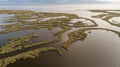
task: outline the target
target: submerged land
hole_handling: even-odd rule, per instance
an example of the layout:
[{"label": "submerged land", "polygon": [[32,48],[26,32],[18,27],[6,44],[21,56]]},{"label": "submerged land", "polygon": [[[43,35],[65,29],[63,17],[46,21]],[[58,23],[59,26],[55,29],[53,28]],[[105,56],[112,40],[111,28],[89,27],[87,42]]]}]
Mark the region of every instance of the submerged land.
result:
[{"label": "submerged land", "polygon": [[[40,54],[44,52],[48,52],[50,51],[57,52],[57,54],[61,56],[65,54],[62,53],[63,48],[64,49],[67,51],[69,51],[69,47],[74,43],[78,41],[82,41],[90,34],[92,30],[103,30],[112,32],[118,35],[119,38],[120,36],[120,31],[105,27],[100,27],[98,23],[92,19],[88,18],[89,17],[78,16],[77,14],[61,13],[56,13],[40,12],[28,10],[0,10],[0,16],[4,15],[7,17],[3,17],[2,21],[0,21],[4,23],[2,24],[0,24],[0,35],[2,36],[3,34],[7,36],[9,33],[13,33],[13,36],[14,35],[18,35],[16,34],[14,34],[16,32],[22,32],[21,34],[24,32],[27,31],[32,31],[29,33],[24,33],[24,35],[19,35],[15,37],[8,38],[5,43],[0,44],[0,67],[6,67],[10,65],[8,64],[12,64],[20,60],[27,59],[33,59],[37,57],[40,57]],[[120,25],[119,21],[113,19],[115,18],[119,18],[120,16],[119,10],[88,10],[91,12],[99,12],[103,14],[96,15],[91,17],[98,18],[107,22],[112,26],[120,27]],[[47,29],[47,31],[52,31],[50,34],[48,33],[43,36],[41,36],[42,33],[45,34],[39,30]],[[68,39],[63,41],[65,42],[60,43],[58,43],[62,41],[62,39],[66,39],[64,38]],[[64,35],[67,31],[68,33],[66,37],[64,37]],[[58,28],[61,30],[54,31],[51,30],[57,29]],[[53,36],[49,38],[45,38],[45,36],[51,36]],[[38,38],[45,39],[46,40],[42,41]],[[36,33],[39,32],[40,34]],[[0,37],[1,39],[3,38],[1,37]],[[36,38],[37,40],[37,41],[35,40]],[[7,15],[9,16],[6,16]],[[72,30],[73,29],[75,30]],[[36,31],[38,32],[35,32]],[[69,32],[70,31],[72,32]]]}]

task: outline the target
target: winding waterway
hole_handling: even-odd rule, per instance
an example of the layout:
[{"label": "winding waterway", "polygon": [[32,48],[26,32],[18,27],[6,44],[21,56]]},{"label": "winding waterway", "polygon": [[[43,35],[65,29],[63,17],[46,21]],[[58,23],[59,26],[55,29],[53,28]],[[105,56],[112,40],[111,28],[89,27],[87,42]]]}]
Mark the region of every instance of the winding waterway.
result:
[{"label": "winding waterway", "polygon": [[[113,32],[104,30],[91,30],[91,33],[86,33],[88,34],[84,41],[78,41],[72,44],[68,50],[69,51],[64,50],[64,48],[59,48],[62,50],[63,54],[62,56],[58,56],[58,54],[54,52],[48,52],[40,54],[40,57],[39,57],[35,59],[31,59],[21,60],[15,63],[8,65],[8,67],[119,67],[120,65],[120,39],[118,35]],[[55,12],[64,13],[77,14],[78,16],[87,18],[95,21],[98,25],[99,26],[91,27],[87,27],[75,28],[75,27],[70,30],[67,31],[63,34],[62,39],[58,44],[62,45],[62,42],[64,42],[68,40],[68,34],[76,30],[88,28],[104,28],[117,31],[120,32],[120,28],[116,26],[114,26],[103,20],[97,18],[93,18],[92,16],[100,14],[101,13],[93,13],[86,10],[66,10],[64,9],[60,11],[56,10],[50,11],[46,9],[45,13],[46,12]],[[52,38],[51,32],[46,29],[42,29],[44,30],[38,30],[37,32],[33,31],[31,31],[38,34],[42,33],[42,37],[34,40],[35,41],[39,41],[39,39],[43,40],[42,39],[42,38],[44,39],[48,38]],[[2,34],[5,35],[0,37],[4,37],[8,38],[11,36],[13,37],[14,34],[23,33],[19,35],[25,35],[25,33],[30,33],[30,29],[28,32],[22,32],[18,31],[18,33],[16,32],[9,33],[9,36],[7,37],[6,35]],[[52,32],[54,32],[61,29],[55,29],[57,30],[53,30]],[[51,34],[47,36],[46,35],[48,34]],[[46,34],[44,34],[45,32]],[[43,38],[44,36],[45,38]],[[2,40],[1,38],[0,40]]]}]

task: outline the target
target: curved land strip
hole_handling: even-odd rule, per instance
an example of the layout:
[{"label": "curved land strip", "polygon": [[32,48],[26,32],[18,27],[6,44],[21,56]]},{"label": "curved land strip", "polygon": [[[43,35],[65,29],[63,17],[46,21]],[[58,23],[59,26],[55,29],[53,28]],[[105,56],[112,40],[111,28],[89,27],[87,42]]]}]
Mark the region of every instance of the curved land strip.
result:
[{"label": "curved land strip", "polygon": [[[12,32],[25,30],[34,29],[49,28],[47,29],[52,30],[54,28],[62,28],[62,30],[56,33],[53,33],[56,38],[55,40],[49,40],[49,39],[43,42],[38,42],[34,43],[30,40],[38,37],[36,34],[27,35],[25,36],[21,36],[17,38],[10,39],[9,42],[4,45],[0,48],[0,67],[5,67],[9,64],[11,63],[15,63],[17,60],[29,58],[34,58],[38,57],[39,53],[43,52],[52,51],[57,51],[60,55],[61,53],[61,51],[57,48],[53,47],[52,48],[50,44],[56,43],[62,40],[62,36],[68,31],[70,31],[74,28],[84,28],[86,29],[75,30],[77,31],[68,32],[69,39],[65,42],[64,42],[62,46],[66,49],[73,43],[78,40],[84,40],[84,38],[88,35],[85,32],[85,31],[90,30],[106,30],[114,32],[117,34],[119,34],[120,33],[116,31],[103,28],[87,28],[90,27],[95,27],[99,26],[94,22],[96,21],[86,18],[77,16],[76,14],[57,13],[48,13],[38,12],[26,10],[0,10],[0,14],[14,14],[14,17],[9,18],[11,19],[6,19],[5,18],[4,23],[12,23],[14,24],[2,25],[0,25],[1,28],[2,26],[5,30],[0,31],[0,34],[4,34]],[[83,23],[89,21],[94,24],[93,25],[89,25],[85,23]],[[75,19],[79,20],[73,23],[71,21]],[[82,19],[86,20],[86,21],[82,21],[78,19]],[[51,47],[44,47],[46,46],[50,46]],[[17,22],[15,23],[12,22]],[[51,45],[54,46],[56,45]]]},{"label": "curved land strip", "polygon": [[120,13],[112,12],[108,12],[111,11],[116,11],[120,12],[119,10],[88,10],[92,12],[97,12],[104,13],[96,16],[91,16],[96,18],[100,18],[105,21],[106,21],[112,25],[119,27],[120,27],[120,23],[118,21],[117,25],[115,22],[117,22],[113,20],[112,22],[110,21],[109,20],[114,17],[120,17]]},{"label": "curved land strip", "polygon": [[[11,40],[0,48],[0,55],[1,55],[8,53],[8,55],[13,52],[17,52],[18,50],[23,50],[29,48],[30,51],[30,48],[36,47],[36,48],[40,46],[48,44],[55,43],[61,40],[61,38],[64,32],[65,32],[71,28],[66,27],[66,29],[64,26],[64,30],[62,30],[54,34],[56,37],[57,35],[57,38],[53,40],[47,40],[43,42],[38,42],[34,43],[31,41],[30,40],[35,38],[38,37],[36,34],[32,34],[27,36],[21,36],[17,38],[9,39]],[[18,52],[18,53],[19,53],[20,52]],[[2,56],[0,56],[0,57],[1,57]]]},{"label": "curved land strip", "polygon": [[43,52],[52,51],[57,51],[60,55],[61,53],[62,52],[58,49],[54,47],[41,47],[43,48],[38,48],[34,50],[32,50],[25,52],[12,56],[5,58],[0,59],[0,67],[6,67],[8,64],[13,63],[14,63],[19,60],[23,59],[27,59],[28,58],[33,59],[40,56],[38,55]]},{"label": "curved land strip", "polygon": [[[39,56],[39,53],[49,51],[57,51],[60,55],[61,53],[62,52],[58,49],[54,47],[44,47],[41,45],[45,45],[54,43],[58,42],[62,39],[62,35],[67,31],[71,29],[73,27],[88,27],[97,26],[97,25],[93,20],[81,17],[76,16],[78,15],[73,14],[57,13],[44,13],[31,11],[27,10],[29,11],[19,10],[0,10],[0,14],[13,14],[16,16],[9,18],[11,19],[6,19],[5,18],[4,23],[14,23],[13,24],[1,25],[0,26],[1,28],[2,26],[5,30],[0,31],[0,34],[3,34],[11,32],[20,31],[24,30],[33,29],[48,28],[50,30],[54,28],[60,27],[64,30],[62,30],[56,33],[53,34],[58,37],[54,40],[47,40],[43,42],[40,42],[34,43],[30,40],[33,39],[39,36],[35,35],[37,34],[33,34],[25,36],[21,36],[17,38],[10,39],[9,42],[4,45],[0,48],[0,67],[5,67],[9,64],[11,63],[15,63],[17,60],[29,58],[35,58]],[[85,25],[82,21],[78,21],[74,23],[68,23],[73,19],[83,19],[91,21],[94,25]],[[51,18],[52,16],[52,19],[47,20],[43,18]],[[63,18],[64,17],[57,18],[55,18],[60,16],[66,16]],[[33,21],[33,20],[31,21],[27,21],[32,19],[36,19]],[[70,25],[68,24],[72,24],[72,26]],[[40,20],[41,18],[42,20],[42,21]],[[15,23],[12,22],[17,22]]]},{"label": "curved land strip", "polygon": [[[0,33],[4,34],[10,32],[21,30],[32,29],[34,29],[34,27],[37,28],[46,28],[46,27],[50,29],[58,27],[61,27],[63,30],[59,32],[54,34],[54,35],[58,37],[56,39],[52,41],[50,40],[46,40],[45,42],[41,42],[35,43],[30,42],[30,39],[34,36],[26,36],[18,38],[16,39],[18,40],[12,39],[14,40],[11,40],[3,46],[0,49],[0,54],[3,54],[8,53],[14,51],[21,50],[22,48],[26,48],[35,46],[39,46],[40,45],[54,43],[60,41],[63,34],[65,32],[69,30],[73,27],[90,27],[97,26],[97,25],[93,20],[81,17],[78,17],[78,16],[74,14],[70,14],[56,13],[43,13],[31,11],[27,10],[29,11],[19,10],[2,10],[1,9],[0,14],[15,14],[15,16],[14,17],[10,19],[6,19],[5,22],[8,23],[17,22],[19,22],[15,24],[3,25],[5,26],[5,30],[4,31],[0,31]],[[30,22],[28,21],[24,21],[22,20],[26,20],[30,19],[29,20],[33,18],[35,19],[38,18],[55,17],[56,16],[67,16],[64,18],[59,18],[55,19],[55,18],[48,20],[44,20],[46,21],[39,22],[38,19],[34,21]],[[83,19],[91,21],[91,23],[95,24],[93,25],[83,25],[85,24],[81,22],[83,21],[78,21],[74,23],[71,23],[74,25],[72,26],[67,25],[69,24],[69,22],[73,19]],[[31,25],[26,27],[23,26],[27,24],[27,25]],[[39,15],[42,15],[42,17],[41,16],[39,17]],[[28,45],[25,45],[26,44]]]},{"label": "curved land strip", "polygon": [[104,28],[86,28],[84,29],[80,29],[72,32],[68,34],[69,39],[67,41],[62,44],[62,47],[68,50],[69,47],[75,42],[79,40],[83,41],[87,36],[88,34],[84,32],[91,30],[104,30],[113,32],[119,36],[120,38],[120,32],[108,29]]},{"label": "curved land strip", "polygon": [[[5,45],[0,49],[1,51],[0,57],[1,59],[0,58],[1,66],[2,67],[6,67],[8,64],[16,62],[18,60],[28,58],[30,57],[31,58],[39,57],[38,56],[39,53],[33,53],[38,50],[38,51],[42,51],[42,49],[44,53],[44,50],[49,51],[57,51],[61,56],[61,51],[59,49],[52,47],[40,48],[44,46],[40,46],[43,45],[44,45],[60,41],[61,39],[62,34],[66,31],[70,29],[71,28],[66,28],[66,29],[61,31],[57,33],[55,33],[55,36],[57,36],[57,39],[53,40],[54,41],[47,40],[44,42],[33,43],[29,40],[32,38],[36,37],[38,36],[34,34],[27,36],[22,36],[17,38],[11,39],[9,43]],[[27,52],[29,54],[30,52],[30,55],[27,55]],[[39,48],[41,49],[38,49]]]},{"label": "curved land strip", "polygon": [[[44,13],[32,11],[27,10],[29,11],[19,10],[0,10],[0,14],[13,14],[16,16],[9,18],[11,19],[5,19],[4,22],[6,23],[14,23],[13,24],[4,25],[0,25],[0,27],[2,27],[6,30],[0,31],[0,34],[3,34],[15,31],[25,30],[32,29],[36,29],[45,28],[52,29],[56,27],[68,26],[69,27],[83,27],[92,26],[90,27],[94,26],[98,26],[97,25],[93,20],[81,17],[78,17],[78,16],[74,14],[58,13]],[[85,25],[84,23],[80,22],[72,23],[68,23],[73,19],[84,19],[89,20],[93,23],[95,24],[93,25]],[[12,22],[17,22],[15,23]]]}]

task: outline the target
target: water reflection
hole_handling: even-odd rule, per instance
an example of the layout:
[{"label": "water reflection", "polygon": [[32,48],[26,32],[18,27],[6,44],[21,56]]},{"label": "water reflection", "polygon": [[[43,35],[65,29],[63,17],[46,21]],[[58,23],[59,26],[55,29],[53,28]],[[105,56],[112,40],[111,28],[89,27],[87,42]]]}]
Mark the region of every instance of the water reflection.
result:
[{"label": "water reflection", "polygon": [[57,32],[63,29],[59,28],[54,28],[53,30],[49,30],[46,28],[43,29],[39,29],[35,30],[36,29],[27,30],[17,31],[4,34],[0,34],[0,42],[1,40],[0,45],[4,45],[7,41],[8,43],[8,40],[12,38],[16,38],[20,36],[23,36],[28,35],[34,33],[38,35],[39,37],[31,40],[34,42],[42,42],[49,39],[55,39],[54,35],[52,34]]},{"label": "water reflection", "polygon": [[6,25],[15,23],[17,22],[8,23],[3,22],[7,19],[11,19],[9,18],[14,17],[14,14],[0,14],[0,25]]},{"label": "water reflection", "polygon": [[[62,47],[61,49],[63,53],[63,55],[61,56],[57,56],[59,55],[55,52],[48,52],[40,54],[40,57],[39,57],[35,59],[31,59],[21,60],[13,64],[8,65],[8,67],[115,67],[120,64],[120,55],[119,50],[120,48],[119,43],[120,43],[118,35],[112,32],[100,31],[88,31],[88,35],[89,34],[85,40],[83,41],[78,41],[72,44],[72,45],[67,52]],[[39,35],[41,37],[33,39],[32,41],[37,42],[43,41],[47,39],[54,39],[53,32],[57,32],[61,30],[61,28],[57,29],[54,29],[50,31],[47,29],[43,29],[35,30],[31,29],[31,30],[18,31],[5,34],[1,34],[0,37],[0,45],[2,45],[7,42],[9,38],[14,38],[20,36],[26,35],[28,34],[35,33]],[[117,27],[112,26],[104,21],[99,19],[92,18],[93,13],[91,13],[88,11],[69,11],[63,10],[63,12],[75,13],[76,14],[83,17],[89,18],[96,21],[99,26],[98,27],[106,28],[115,30],[120,31],[120,29]],[[63,41],[67,39],[68,35],[65,33],[67,35],[63,35]],[[73,31],[74,29],[71,31],[67,33],[69,33]],[[60,46],[56,46],[59,48],[60,48]],[[59,43],[60,45],[61,43],[61,42]],[[52,11],[54,11],[53,9]]]},{"label": "water reflection", "polygon": [[119,47],[120,47],[119,43],[120,43],[118,35],[116,35],[116,34],[112,32],[104,31],[98,30],[100,31],[93,30],[87,37],[84,41],[78,41],[72,44],[72,45],[69,49],[68,51],[64,51],[63,49],[60,50],[63,50],[63,54],[62,56],[58,56],[55,52],[48,52],[40,54],[40,57],[39,57],[35,59],[31,59],[21,60],[13,64],[11,64],[7,67],[27,67],[25,66],[34,67],[114,67],[118,65],[119,63],[120,65],[120,58],[119,60],[120,51],[119,53],[120,49]]}]

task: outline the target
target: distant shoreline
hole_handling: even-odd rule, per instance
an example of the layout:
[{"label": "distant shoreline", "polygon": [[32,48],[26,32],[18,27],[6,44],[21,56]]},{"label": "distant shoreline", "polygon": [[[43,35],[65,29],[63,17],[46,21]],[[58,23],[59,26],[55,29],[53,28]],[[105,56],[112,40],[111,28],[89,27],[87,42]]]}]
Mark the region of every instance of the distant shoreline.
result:
[{"label": "distant shoreline", "polygon": [[120,9],[119,5],[120,7],[120,4],[116,4],[112,3],[110,4],[106,3],[108,4],[67,4],[59,5],[61,4],[55,5],[0,5],[0,9],[52,9],[50,8],[55,9],[59,9],[57,8],[62,9],[75,9],[82,10],[95,9],[113,9],[111,10],[116,9],[114,10],[119,9]]}]

